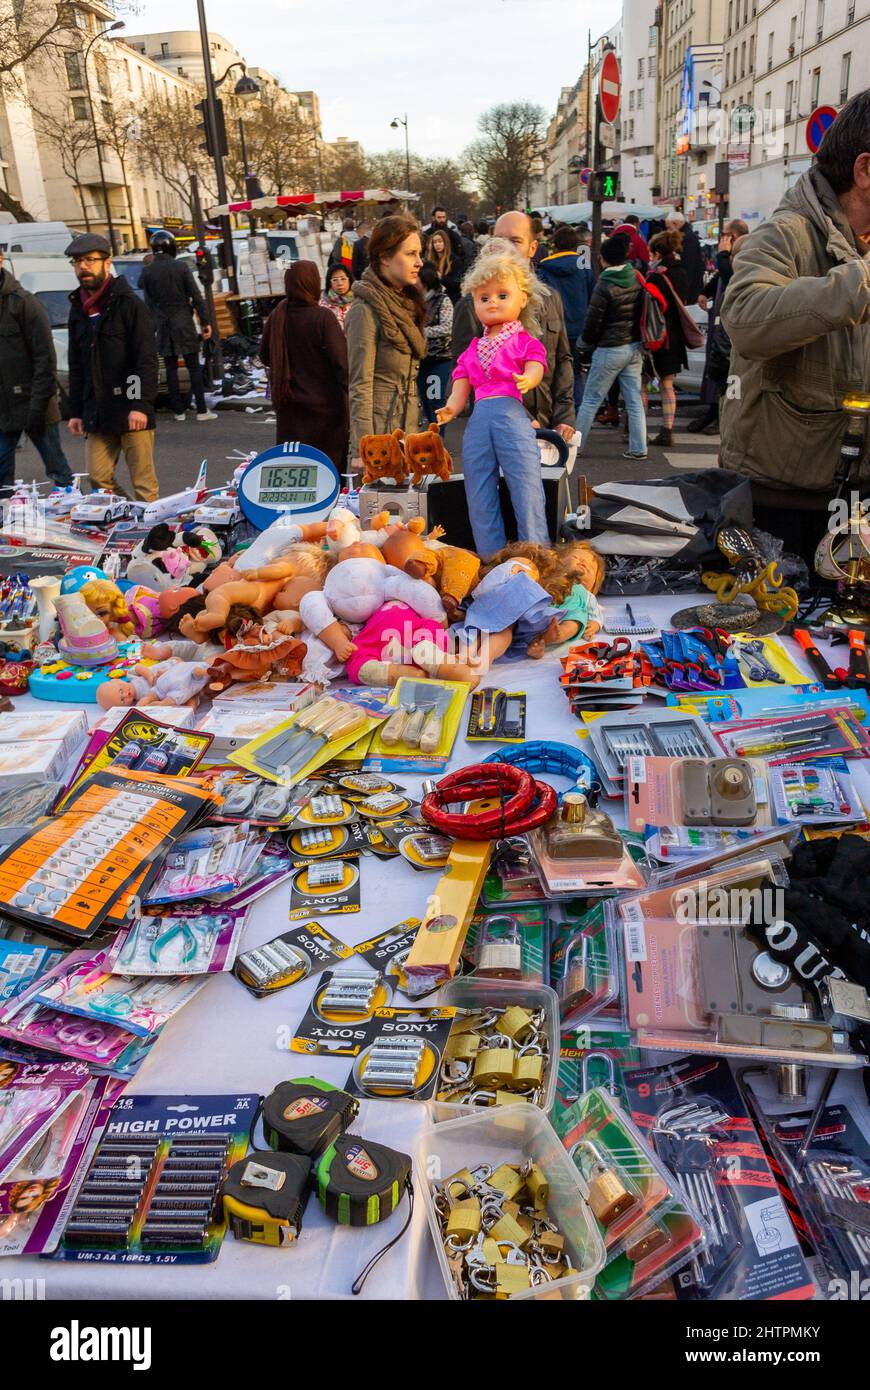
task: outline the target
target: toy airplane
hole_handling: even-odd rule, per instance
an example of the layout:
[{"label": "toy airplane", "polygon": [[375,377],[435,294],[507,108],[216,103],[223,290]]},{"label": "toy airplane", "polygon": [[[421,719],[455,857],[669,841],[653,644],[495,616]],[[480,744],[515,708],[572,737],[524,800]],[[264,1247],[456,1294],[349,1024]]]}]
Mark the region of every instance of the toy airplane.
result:
[{"label": "toy airplane", "polygon": [[192,487],[145,504],[138,504],[137,511],[140,522],[149,527],[193,509],[207,495],[206,480],[207,460],[203,459],[197,477]]}]

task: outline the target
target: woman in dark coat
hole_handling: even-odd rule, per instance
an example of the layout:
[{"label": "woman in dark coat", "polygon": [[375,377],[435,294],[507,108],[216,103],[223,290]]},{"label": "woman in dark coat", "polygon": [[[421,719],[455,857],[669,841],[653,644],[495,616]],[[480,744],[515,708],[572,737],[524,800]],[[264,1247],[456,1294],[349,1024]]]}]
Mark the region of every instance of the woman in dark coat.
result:
[{"label": "woman in dark coat", "polygon": [[313,262],[296,261],[285,273],[285,298],[267,318],[259,353],[262,361],[270,369],[271,391],[277,417],[276,442],[298,441],[322,450],[342,472],[346,468],[349,436],[347,347],[344,334],[331,310],[318,305],[321,289],[319,268]]},{"label": "woman in dark coat", "polygon": [[675,375],[688,364],[687,352],[679,309],[675,296],[684,302],[687,290],[686,272],[680,263],[682,234],[674,229],[655,234],[649,244],[651,256],[649,281],[661,291],[666,301],[667,344],[652,355],[653,368],[660,381],[663,427],[651,442],[668,448],[673,445],[673,426],[676,412]]}]

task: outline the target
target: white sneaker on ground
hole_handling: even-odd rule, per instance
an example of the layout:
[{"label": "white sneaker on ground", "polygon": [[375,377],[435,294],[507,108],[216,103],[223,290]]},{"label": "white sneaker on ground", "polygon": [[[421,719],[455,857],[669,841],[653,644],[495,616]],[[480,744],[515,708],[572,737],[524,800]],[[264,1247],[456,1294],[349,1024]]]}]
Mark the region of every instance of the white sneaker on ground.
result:
[{"label": "white sneaker on ground", "polygon": [[184,422],[186,419],[186,413],[174,414],[174,419],[179,422]]},{"label": "white sneaker on ground", "polygon": [[196,420],[201,422],[206,421],[218,419],[217,413],[206,410],[208,411],[196,414]]}]

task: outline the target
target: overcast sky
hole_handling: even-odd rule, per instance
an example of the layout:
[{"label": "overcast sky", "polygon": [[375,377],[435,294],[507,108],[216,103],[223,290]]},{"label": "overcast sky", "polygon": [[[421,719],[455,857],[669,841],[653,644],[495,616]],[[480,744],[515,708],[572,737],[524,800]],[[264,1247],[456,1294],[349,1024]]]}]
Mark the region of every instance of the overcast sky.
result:
[{"label": "overcast sky", "polygon": [[[619,19],[621,0],[486,0],[418,0],[412,8],[380,0],[256,0],[206,0],[209,29],[225,36],[250,63],[273,71],[289,90],[315,90],[320,97],[324,138],[331,141],[340,135],[358,139],[369,152],[403,145],[404,132],[390,130],[390,119],[407,111],[411,148],[422,155],[455,156],[475,135],[479,113],[499,102],[527,98],[553,113],[561,87],[574,85],[585,63],[588,27],[594,40]],[[138,13],[124,15],[129,33],[196,28],[195,0],[137,0]]]}]

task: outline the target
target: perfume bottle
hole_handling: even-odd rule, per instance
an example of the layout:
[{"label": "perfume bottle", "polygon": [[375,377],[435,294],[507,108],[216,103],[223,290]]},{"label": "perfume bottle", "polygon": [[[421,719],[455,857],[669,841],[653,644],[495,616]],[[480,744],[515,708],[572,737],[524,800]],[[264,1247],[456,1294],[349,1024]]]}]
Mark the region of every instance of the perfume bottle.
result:
[{"label": "perfume bottle", "polygon": [[610,818],[604,813],[591,807],[582,793],[571,792],[565,795],[558,814],[540,830],[541,847],[548,858],[557,861],[585,859],[620,861],[623,855],[624,845]]}]

